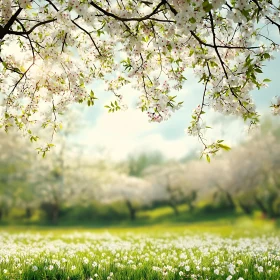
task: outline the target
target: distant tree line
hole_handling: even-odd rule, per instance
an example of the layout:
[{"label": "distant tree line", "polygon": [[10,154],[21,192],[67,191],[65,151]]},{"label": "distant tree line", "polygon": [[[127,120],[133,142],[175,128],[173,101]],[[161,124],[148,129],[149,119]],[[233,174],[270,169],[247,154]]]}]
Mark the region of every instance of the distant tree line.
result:
[{"label": "distant tree line", "polygon": [[78,151],[67,149],[67,135],[61,135],[60,145],[56,148],[43,159],[35,153],[33,149],[16,134],[1,134],[0,141],[0,222],[15,220],[33,221],[35,223],[43,222],[56,224],[62,221],[77,222],[110,222],[120,220],[129,220],[134,221],[139,219],[139,212],[162,207],[170,207],[175,216],[180,216],[183,209],[193,215],[199,212],[207,213],[228,211],[239,212],[250,215],[257,211],[269,218],[280,218],[280,127],[273,125],[268,120],[249,140],[216,158],[210,164],[204,160],[190,159],[179,161],[165,159],[160,152],[142,153],[131,155],[123,162],[114,162],[105,157],[90,158]]}]

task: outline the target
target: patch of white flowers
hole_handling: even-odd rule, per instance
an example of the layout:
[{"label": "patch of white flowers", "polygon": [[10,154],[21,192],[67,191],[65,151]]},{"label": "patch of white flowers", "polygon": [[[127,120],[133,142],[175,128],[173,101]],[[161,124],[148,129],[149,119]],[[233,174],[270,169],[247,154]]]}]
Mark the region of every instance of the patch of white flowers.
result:
[{"label": "patch of white flowers", "polygon": [[[95,95],[89,89],[95,81],[104,80],[108,86],[107,90],[113,92],[118,99],[105,106],[112,112],[126,108],[125,104],[120,104],[122,87],[129,83],[141,93],[138,106],[141,110],[146,112],[150,122],[160,122],[169,118],[171,113],[181,108],[183,102],[171,95],[172,90],[181,90],[185,79],[185,70],[191,67],[199,80],[205,87],[200,108],[201,113],[206,106],[224,114],[236,115],[248,120],[251,125],[258,122],[258,115],[250,91],[267,86],[268,79],[261,80],[258,76],[265,61],[273,59],[272,53],[279,50],[279,45],[264,31],[268,29],[256,27],[269,25],[273,28],[279,28],[279,8],[271,1],[254,1],[238,0],[234,1],[202,0],[120,1],[90,1],[68,0],[55,1],[3,0],[1,4],[0,29],[1,50],[0,79],[1,104],[0,109],[0,126],[7,130],[13,125],[35,140],[34,131],[40,127],[51,127],[55,132],[60,126],[60,116],[71,104],[86,101],[89,106],[94,104]],[[201,115],[195,110],[194,118],[187,130],[189,134],[198,136],[202,140],[202,132],[205,128]],[[280,106],[278,98],[273,107],[273,113],[280,115]],[[206,150],[208,144],[203,143]]]},{"label": "patch of white flowers", "polygon": [[140,275],[144,279],[151,277],[148,279],[223,279],[230,280],[259,279],[265,275],[271,279],[276,279],[280,272],[280,238],[275,236],[266,236],[250,238],[224,238],[208,234],[191,236],[172,233],[163,234],[159,237],[153,237],[149,235],[133,235],[128,233],[123,235],[85,233],[65,234],[60,236],[32,234],[16,234],[0,233],[0,279],[26,279],[32,277],[40,277],[44,275],[45,279],[63,274],[65,277],[85,279],[126,279],[135,275]]}]

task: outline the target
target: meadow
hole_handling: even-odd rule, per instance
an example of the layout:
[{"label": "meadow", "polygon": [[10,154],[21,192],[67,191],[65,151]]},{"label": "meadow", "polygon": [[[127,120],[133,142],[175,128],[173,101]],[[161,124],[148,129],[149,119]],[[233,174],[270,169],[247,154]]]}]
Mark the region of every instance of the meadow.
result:
[{"label": "meadow", "polygon": [[40,279],[53,280],[57,279],[66,280],[83,279],[87,280],[98,279],[116,280],[121,279],[147,280],[160,279],[194,279],[257,280],[280,279],[280,234],[272,222],[241,220],[235,224],[203,223],[188,225],[162,225],[146,227],[101,229],[63,228],[5,228],[0,231],[0,279],[20,279],[25,280]]}]

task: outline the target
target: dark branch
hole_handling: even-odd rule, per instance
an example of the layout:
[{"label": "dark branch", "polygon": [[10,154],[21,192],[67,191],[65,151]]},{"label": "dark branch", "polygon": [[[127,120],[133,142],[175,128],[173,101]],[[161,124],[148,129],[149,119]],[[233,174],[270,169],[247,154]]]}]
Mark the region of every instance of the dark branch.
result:
[{"label": "dark branch", "polygon": [[218,48],[233,49],[242,49],[247,50],[254,49],[258,49],[261,47],[257,46],[250,47],[232,46],[224,45],[220,45],[212,44],[214,45],[205,42],[200,38],[196,35],[194,31],[190,31],[190,32],[195,39],[201,44],[208,47],[214,48]]},{"label": "dark branch", "polygon": [[138,21],[138,22],[147,20],[162,21],[167,21],[165,20],[157,19],[151,17],[155,15],[159,12],[160,7],[166,4],[167,4],[167,2],[166,0],[162,0],[151,13],[143,17],[135,18],[126,18],[120,17],[112,13],[105,10],[92,1],[90,2],[90,6],[91,5],[101,12],[105,15],[113,18],[120,21],[127,21],[125,22],[132,21]]},{"label": "dark branch", "polygon": [[19,8],[15,13],[10,19],[7,23],[3,28],[0,28],[0,39],[3,39],[6,34],[8,34],[9,30],[15,21],[22,10],[22,8]]},{"label": "dark branch", "polygon": [[[211,27],[213,39],[214,48],[221,65],[225,76],[228,81],[228,74],[225,68],[225,64],[221,57],[221,56],[216,45],[216,37],[214,24],[213,17],[211,11],[209,13],[211,23]],[[241,107],[242,107],[248,112],[249,112],[248,110],[242,103],[238,97],[234,92],[232,88],[229,83],[229,87],[230,91],[232,94],[238,101]]]},{"label": "dark branch", "polygon": [[42,25],[56,21],[58,19],[50,19],[52,20],[48,20],[41,22],[40,22],[32,27],[32,28],[27,31],[21,31],[23,32],[10,30],[9,29],[8,34],[15,35],[27,35],[31,33],[38,27]]},{"label": "dark branch", "polygon": [[[34,46],[33,48],[33,46],[30,38],[28,34],[26,35],[29,42],[32,53],[33,59],[33,64],[35,60]],[[23,24],[18,20],[16,20],[19,24],[24,32],[26,32],[26,30]]]},{"label": "dark branch", "polygon": [[47,0],[46,0],[56,11],[60,11],[59,10],[52,2],[53,1]]},{"label": "dark branch", "polygon": [[98,52],[101,57],[102,55],[98,47],[92,37],[90,33],[74,21],[72,20],[73,23],[80,29],[88,35],[92,42]]}]

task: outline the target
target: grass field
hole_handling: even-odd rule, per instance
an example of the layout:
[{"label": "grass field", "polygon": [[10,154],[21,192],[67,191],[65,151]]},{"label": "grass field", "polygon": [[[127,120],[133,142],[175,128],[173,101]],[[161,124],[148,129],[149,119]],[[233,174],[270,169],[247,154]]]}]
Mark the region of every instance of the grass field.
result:
[{"label": "grass field", "polygon": [[29,229],[14,227],[0,229],[0,279],[23,279],[27,280],[38,279],[63,279],[67,280],[82,279],[109,279],[113,280],[122,279],[149,280],[158,279],[220,279],[233,280],[280,279],[280,235],[273,222],[241,218],[233,223],[212,222],[204,223],[197,223],[190,225],[168,226],[164,224],[148,227],[97,229],[49,228],[33,228]]}]

